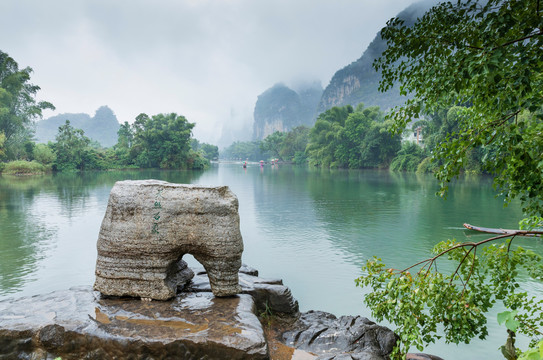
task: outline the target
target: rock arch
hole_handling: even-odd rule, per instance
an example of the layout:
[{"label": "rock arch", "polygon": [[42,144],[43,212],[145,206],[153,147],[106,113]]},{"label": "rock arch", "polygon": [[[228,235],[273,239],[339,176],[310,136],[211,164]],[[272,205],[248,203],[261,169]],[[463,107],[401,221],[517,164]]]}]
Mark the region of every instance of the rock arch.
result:
[{"label": "rock arch", "polygon": [[243,248],[243,243],[239,227],[238,200],[227,186],[213,187],[194,185],[175,184],[157,180],[132,181],[128,180],[116,183],[111,191],[106,212],[101,227],[97,244],[98,253],[94,289],[105,295],[138,297],[164,300],[174,297],[179,287],[184,285],[193,276],[192,272],[181,259],[184,254],[191,254],[203,265],[208,274],[213,294],[217,296],[231,296],[241,292],[238,276]]}]

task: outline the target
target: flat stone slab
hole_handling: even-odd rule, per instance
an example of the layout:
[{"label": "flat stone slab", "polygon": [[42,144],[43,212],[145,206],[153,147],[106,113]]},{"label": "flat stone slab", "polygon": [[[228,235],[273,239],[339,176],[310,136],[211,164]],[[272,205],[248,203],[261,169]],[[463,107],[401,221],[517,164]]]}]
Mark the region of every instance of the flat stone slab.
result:
[{"label": "flat stone slab", "polygon": [[169,301],[148,301],[120,298],[104,298],[87,286],[43,295],[0,301],[0,359],[23,358],[41,359],[60,356],[64,359],[102,359],[111,358],[134,359],[171,359],[175,358],[192,359],[268,359],[267,343],[260,323],[255,314],[255,305],[252,296],[243,294],[232,297],[218,298],[207,292],[195,293],[182,293]]},{"label": "flat stone slab", "polygon": [[[243,265],[239,273],[239,282],[242,293],[251,295],[255,301],[258,315],[267,309],[272,311],[272,313],[296,314],[299,310],[299,305],[297,300],[295,300],[289,288],[283,284],[282,279],[266,279],[258,277],[258,271]],[[185,291],[194,292],[211,292],[210,283],[207,274],[204,269],[194,269],[196,274],[185,289]]]}]

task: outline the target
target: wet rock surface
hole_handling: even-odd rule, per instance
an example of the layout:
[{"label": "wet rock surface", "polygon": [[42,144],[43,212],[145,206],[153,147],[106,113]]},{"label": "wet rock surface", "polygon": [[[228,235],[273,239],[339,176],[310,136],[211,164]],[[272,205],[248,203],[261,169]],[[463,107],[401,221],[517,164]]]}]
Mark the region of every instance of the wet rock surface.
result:
[{"label": "wet rock surface", "polygon": [[300,315],[298,319],[283,334],[283,339],[286,345],[298,349],[314,354],[317,359],[338,360],[342,359],[369,360],[386,360],[391,353],[398,336],[388,328],[378,325],[364,317],[358,316],[343,316],[338,318],[332,314],[319,311],[310,311]]},{"label": "wet rock surface", "polygon": [[267,344],[259,321],[255,314],[255,306],[252,297],[244,294],[226,298],[218,298],[209,293],[184,293],[169,301],[143,301],[130,298],[102,298],[99,293],[87,287],[55,292],[50,294],[4,301],[0,303],[0,359],[42,359],[60,356],[64,359],[216,359],[268,359]]},{"label": "wet rock surface", "polygon": [[206,268],[214,296],[230,296],[239,293],[241,289],[238,282],[238,270],[241,265],[243,243],[239,227],[238,200],[227,186],[213,187],[177,184],[156,180],[127,181],[118,181],[111,190],[107,208],[100,230],[97,246],[98,252],[96,271],[95,289],[106,295],[127,296],[164,300],[174,297],[179,287],[183,287],[190,278],[190,274],[184,273],[180,262],[183,254],[191,254]]},{"label": "wet rock surface", "polygon": [[[52,359],[60,355],[63,360],[78,359],[218,359],[329,360],[351,359],[377,360],[388,359],[397,336],[390,330],[359,316],[343,316],[338,318],[329,313],[316,311],[298,314],[298,304],[281,280],[259,278],[257,270],[242,264],[239,275],[243,294],[231,297],[214,297],[205,269],[195,269],[193,280],[173,299],[166,301],[147,301],[129,297],[120,298],[104,296],[87,286],[38,296],[0,301],[0,359]],[[438,357],[425,354],[408,354],[407,360],[443,360]],[[266,305],[273,315],[266,311]]]},{"label": "wet rock surface", "polygon": [[[298,301],[294,299],[289,288],[283,284],[282,279],[266,279],[258,277],[258,271],[243,264],[239,273],[239,282],[241,286],[241,293],[248,294],[252,296],[255,301],[258,314],[267,311],[274,313],[296,314],[299,310]],[[195,269],[196,274],[191,283],[187,285],[187,291],[202,292],[209,292],[211,290],[206,271],[203,269]]]}]

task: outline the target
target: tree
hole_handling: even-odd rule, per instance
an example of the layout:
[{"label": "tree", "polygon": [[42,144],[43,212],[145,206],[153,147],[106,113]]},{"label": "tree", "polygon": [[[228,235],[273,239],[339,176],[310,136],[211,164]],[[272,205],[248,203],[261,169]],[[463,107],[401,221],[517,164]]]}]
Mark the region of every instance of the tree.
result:
[{"label": "tree", "polygon": [[191,148],[194,152],[198,152],[206,159],[210,161],[213,160],[218,160],[219,156],[219,153],[218,146],[209,144],[207,143],[201,143],[196,139],[193,138],[191,141]]},{"label": "tree", "polygon": [[132,148],[134,139],[134,134],[131,125],[126,121],[122,124],[121,124],[117,133],[118,138],[117,143],[114,147],[116,156],[123,165],[130,165],[130,149]]},{"label": "tree", "polygon": [[[394,355],[399,356],[414,345],[421,349],[436,338],[438,325],[443,326],[447,343],[469,342],[475,335],[483,339],[487,334],[485,313],[499,300],[509,309],[498,316],[498,321],[507,327],[509,338],[501,351],[507,359],[516,359],[519,355],[514,346],[514,334],[519,331],[535,338],[532,348],[518,358],[543,358],[543,341],[536,339],[543,334],[543,301],[518,290],[517,278],[521,270],[537,280],[543,280],[543,261],[541,256],[513,244],[515,237],[542,234],[533,227],[543,227],[543,164],[542,109],[543,89],[542,58],[543,20],[540,0],[462,0],[454,3],[446,2],[433,7],[411,27],[405,26],[401,19],[391,19],[381,33],[389,47],[373,65],[382,73],[381,91],[399,83],[402,94],[412,93],[413,97],[386,116],[393,121],[395,131],[402,131],[412,119],[450,109],[441,128],[448,132],[433,153],[441,165],[436,177],[442,181],[441,194],[445,196],[448,182],[458,175],[475,149],[482,147],[486,156],[481,159],[484,168],[495,175],[494,184],[507,199],[519,198],[528,214],[533,216],[520,223],[528,229],[509,231],[476,243],[441,242],[434,249],[435,255],[404,270],[389,269],[377,258],[368,260],[364,269],[368,274],[357,279],[358,286],[372,286],[373,291],[364,298],[377,320],[387,319],[398,326],[400,341]],[[450,274],[438,272],[436,262],[446,257],[456,263]],[[495,241],[510,239],[500,244]]]},{"label": "tree", "polygon": [[130,149],[130,156],[136,164],[141,167],[182,168],[188,168],[191,157],[190,151],[191,147],[190,143],[194,123],[189,123],[185,117],[174,113],[166,114],[158,114],[151,117],[143,113],[137,116],[132,128],[133,134],[133,144]]},{"label": "tree", "polygon": [[[381,90],[386,90],[399,83],[402,94],[412,93],[413,97],[402,106],[395,108],[387,117],[394,120],[396,131],[402,131],[412,119],[420,118],[423,113],[432,113],[466,103],[465,113],[458,120],[458,130],[451,133],[446,141],[439,146],[434,156],[445,161],[436,176],[442,181],[442,194],[446,193],[447,183],[459,174],[470,150],[478,146],[495,148],[495,156],[484,159],[484,167],[495,175],[495,184],[508,201],[518,196],[529,214],[541,213],[543,209],[543,180],[540,175],[543,170],[540,155],[543,151],[542,131],[543,59],[540,52],[543,45],[542,5],[539,0],[462,0],[455,3],[447,2],[435,6],[411,27],[404,25],[402,19],[391,19],[380,33],[389,46],[373,66],[382,73]],[[521,115],[526,112],[533,114],[531,120],[522,119]]]},{"label": "tree", "polygon": [[84,131],[80,129],[76,129],[71,126],[69,120],[66,120],[65,124],[59,127],[58,133],[56,137],[56,143],[54,147],[56,157],[55,168],[60,171],[84,170],[86,166],[86,161],[88,157],[86,153],[88,145],[90,144],[90,139],[84,135]]},{"label": "tree", "polygon": [[297,164],[302,164],[306,163],[307,159],[305,154],[305,150],[307,146],[309,139],[310,128],[303,126],[298,126],[293,129],[285,134],[280,151],[280,157],[285,160],[292,161]]},{"label": "tree", "polygon": [[36,93],[41,89],[37,86],[29,83],[32,70],[30,67],[19,69],[17,62],[11,58],[8,54],[0,50],[0,133],[3,133],[5,137],[5,151],[8,159],[12,159],[16,158],[18,153],[17,147],[22,148],[23,144],[31,138],[33,130],[32,126],[35,119],[40,118],[44,109],[54,109],[53,105],[47,102],[36,102],[35,97]]},{"label": "tree", "polygon": [[260,143],[260,148],[263,152],[267,152],[271,157],[276,158],[282,161],[283,159],[280,153],[286,134],[280,131],[276,131],[268,136]]},{"label": "tree", "polygon": [[328,167],[371,168],[384,167],[388,166],[400,147],[400,135],[390,135],[389,129],[392,123],[383,121],[383,114],[378,107],[371,107],[365,108],[363,104],[359,104],[355,111],[350,105],[340,108],[335,107],[321,114],[311,131],[307,151],[310,165]]},{"label": "tree", "polygon": [[5,143],[6,137],[3,132],[0,132],[0,160],[2,160],[4,158],[5,154]]},{"label": "tree", "polygon": [[50,165],[56,160],[56,156],[50,146],[49,146],[45,144],[36,144],[36,145],[33,150],[33,154],[34,160],[35,160],[44,165]]},{"label": "tree", "polygon": [[[320,114],[310,132],[310,136],[306,151],[309,159],[309,164],[313,166],[328,167],[346,167],[348,159],[344,155],[347,150],[347,146],[342,142],[340,134],[344,127],[347,119],[354,110],[350,104],[343,107],[334,107]],[[336,152],[339,147],[339,156],[336,156]]]},{"label": "tree", "polygon": [[240,160],[244,160],[257,161],[262,160],[268,155],[262,153],[260,146],[261,141],[249,141],[245,142],[237,141],[233,143],[227,148],[220,152],[221,158],[225,159]]}]

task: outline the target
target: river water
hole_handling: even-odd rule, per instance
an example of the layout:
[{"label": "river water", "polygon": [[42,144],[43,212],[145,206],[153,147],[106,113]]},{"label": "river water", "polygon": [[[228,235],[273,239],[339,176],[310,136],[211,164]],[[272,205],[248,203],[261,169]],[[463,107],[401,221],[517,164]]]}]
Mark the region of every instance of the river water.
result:
[{"label": "river water", "polygon": [[[172,182],[208,185],[228,185],[238,197],[241,229],[245,247],[243,262],[260,270],[261,277],[282,278],[300,304],[301,311],[313,309],[331,312],[337,315],[359,314],[372,318],[370,313],[363,303],[364,290],[355,286],[354,279],[361,275],[361,266],[373,255],[380,256],[390,267],[403,268],[428,256],[432,245],[449,238],[478,240],[485,238],[462,229],[463,222],[488,227],[516,228],[522,215],[517,203],[504,208],[502,199],[496,198],[489,178],[475,176],[460,179],[453,184],[446,202],[435,196],[437,181],[431,176],[368,170],[315,170],[293,166],[263,167],[254,165],[244,169],[238,164],[216,164],[204,172],[178,171],[119,171],[48,175],[28,177],[0,177],[0,300],[10,297],[27,296],[93,283],[96,257],[96,241],[111,189],[115,181],[129,179],[159,179]],[[427,351],[449,359],[483,359],[500,359],[499,346],[505,342],[507,331],[496,323],[496,311],[489,315],[489,339],[459,346],[440,343],[430,346]],[[525,247],[543,255],[543,240],[518,240]],[[526,279],[523,285],[529,292],[543,296],[543,286]],[[189,264],[198,265],[194,259],[189,257]],[[522,338],[517,344],[527,344]]]}]

